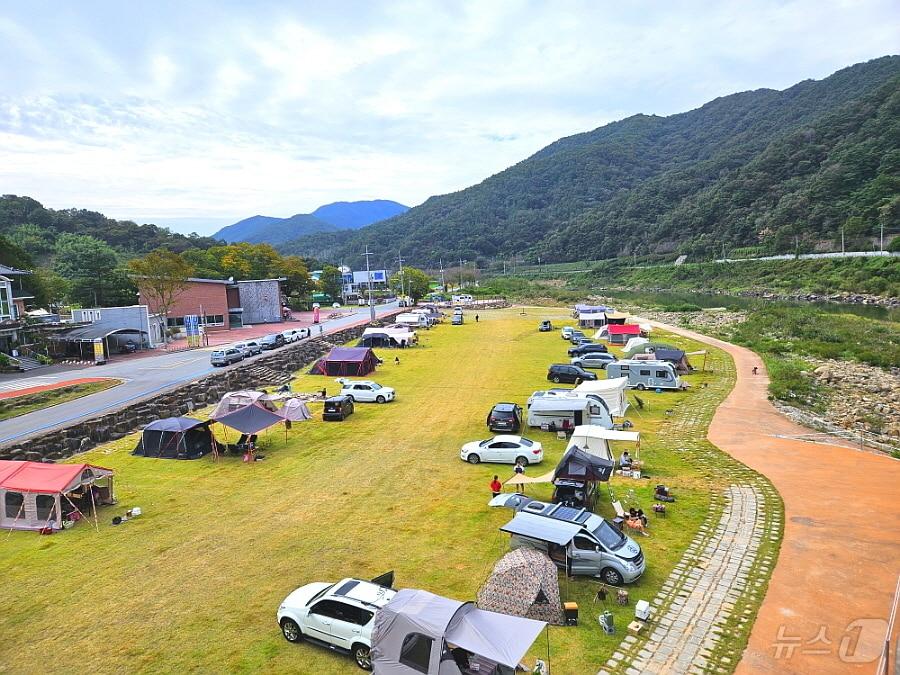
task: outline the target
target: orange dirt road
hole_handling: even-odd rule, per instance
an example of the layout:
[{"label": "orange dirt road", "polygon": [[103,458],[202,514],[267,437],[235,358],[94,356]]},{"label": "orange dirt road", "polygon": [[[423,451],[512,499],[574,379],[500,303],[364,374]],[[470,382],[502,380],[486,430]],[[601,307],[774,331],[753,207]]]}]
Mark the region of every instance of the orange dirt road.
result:
[{"label": "orange dirt road", "polygon": [[[726,350],[733,357],[738,374],[734,390],[718,409],[709,428],[708,439],[725,452],[768,477],[784,499],[785,527],[779,558],[737,673],[815,673],[875,672],[883,645],[887,622],[900,567],[900,460],[856,449],[774,437],[811,433],[779,413],[767,399],[768,379],[760,356],[747,349],[677,327],[656,323],[659,327]],[[899,630],[895,629],[891,647],[892,660]],[[758,366],[760,374],[753,376],[752,367]]]}]

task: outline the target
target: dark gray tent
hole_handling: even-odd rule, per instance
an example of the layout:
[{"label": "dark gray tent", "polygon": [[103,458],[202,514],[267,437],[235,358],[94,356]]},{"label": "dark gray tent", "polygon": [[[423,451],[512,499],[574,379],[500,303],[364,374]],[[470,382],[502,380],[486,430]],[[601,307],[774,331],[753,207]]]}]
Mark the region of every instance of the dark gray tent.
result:
[{"label": "dark gray tent", "polygon": [[391,336],[386,333],[370,333],[361,337],[356,346],[360,347],[372,348],[377,347],[385,347],[389,348],[398,347],[398,343],[391,338]]},{"label": "dark gray tent", "polygon": [[669,362],[673,364],[679,374],[687,374],[691,372],[692,368],[688,360],[684,351],[679,349],[669,349],[657,348],[653,354],[657,359]]},{"label": "dark gray tent", "polygon": [[615,466],[613,461],[587,452],[575,446],[568,449],[559,463],[554,473],[554,480],[564,479],[588,482],[608,481]]},{"label": "dark gray tent", "polygon": [[283,417],[263,407],[257,403],[253,403],[228,414],[214,418],[215,421],[248,435],[256,434],[265,429],[284,421]]},{"label": "dark gray tent", "polygon": [[139,441],[132,454],[147,457],[179,459],[197,459],[214,450],[216,442],[209,428],[209,422],[186,417],[175,417],[153,421],[145,427]]}]

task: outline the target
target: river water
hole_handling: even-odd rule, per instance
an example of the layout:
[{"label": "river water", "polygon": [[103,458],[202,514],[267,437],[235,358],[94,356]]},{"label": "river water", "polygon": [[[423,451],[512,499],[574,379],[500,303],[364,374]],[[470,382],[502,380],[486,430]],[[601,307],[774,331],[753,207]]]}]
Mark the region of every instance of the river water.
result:
[{"label": "river water", "polygon": [[641,306],[662,306],[689,303],[703,308],[724,307],[733,310],[743,310],[767,306],[814,307],[825,312],[851,314],[868,318],[892,321],[900,321],[900,311],[872,305],[776,300],[738,296],[688,292],[610,291],[603,291],[602,295],[623,300]]}]

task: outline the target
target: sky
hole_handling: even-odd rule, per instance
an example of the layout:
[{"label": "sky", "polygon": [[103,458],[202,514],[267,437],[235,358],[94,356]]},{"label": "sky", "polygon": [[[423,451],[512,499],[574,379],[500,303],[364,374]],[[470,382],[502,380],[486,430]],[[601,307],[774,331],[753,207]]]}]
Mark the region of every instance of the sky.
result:
[{"label": "sky", "polygon": [[88,208],[112,217],[167,225],[179,231],[207,234],[250,215],[290,216],[333,201],[384,198],[415,206],[431,196],[465,188],[521,160],[555,140],[638,113],[665,115],[693,109],[720,95],[765,87],[782,89],[804,79],[819,79],[847,65],[900,51],[900,4],[896,0],[664,2],[483,0],[475,1],[251,2],[157,2],[0,0],[0,193],[30,196],[52,208]]}]

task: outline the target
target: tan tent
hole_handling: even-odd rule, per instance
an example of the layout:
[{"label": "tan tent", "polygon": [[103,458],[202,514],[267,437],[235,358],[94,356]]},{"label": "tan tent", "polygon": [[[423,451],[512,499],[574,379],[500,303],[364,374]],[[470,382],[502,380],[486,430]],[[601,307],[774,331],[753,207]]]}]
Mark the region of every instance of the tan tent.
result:
[{"label": "tan tent", "polygon": [[241,391],[230,391],[224,395],[210,416],[212,418],[221,417],[252,404],[257,403],[267,410],[274,412],[277,410],[272,396],[263,392],[246,389]]},{"label": "tan tent", "polygon": [[562,625],[564,621],[556,566],[546,554],[530,548],[519,548],[508,553],[499,560],[489,578],[477,594],[477,605],[480,609]]}]

